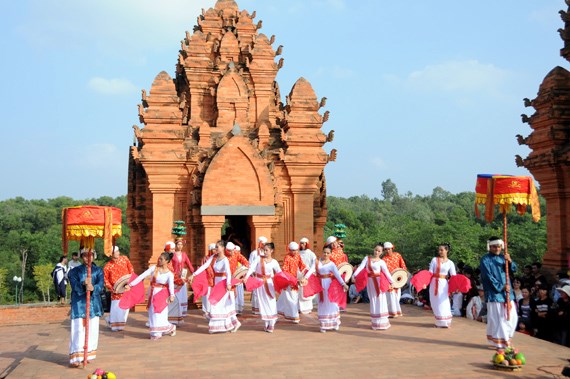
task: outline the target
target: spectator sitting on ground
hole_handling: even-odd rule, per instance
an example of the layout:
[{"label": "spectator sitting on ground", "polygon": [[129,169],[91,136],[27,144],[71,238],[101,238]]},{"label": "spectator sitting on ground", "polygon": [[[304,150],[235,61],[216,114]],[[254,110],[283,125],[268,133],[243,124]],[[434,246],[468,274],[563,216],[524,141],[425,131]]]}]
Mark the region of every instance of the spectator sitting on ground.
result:
[{"label": "spectator sitting on ground", "polygon": [[470,300],[466,307],[466,318],[473,320],[482,321],[480,318],[480,313],[483,307],[485,301],[484,296],[484,290],[482,285],[475,287],[478,292],[478,296],[473,296]]}]

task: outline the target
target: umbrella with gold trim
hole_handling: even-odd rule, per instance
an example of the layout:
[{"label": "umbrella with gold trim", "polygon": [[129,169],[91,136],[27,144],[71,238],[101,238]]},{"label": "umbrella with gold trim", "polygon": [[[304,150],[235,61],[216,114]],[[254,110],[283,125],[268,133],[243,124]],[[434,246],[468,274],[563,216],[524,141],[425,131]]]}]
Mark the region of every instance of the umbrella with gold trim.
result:
[{"label": "umbrella with gold trim", "polygon": [[[95,238],[104,238],[104,252],[106,256],[111,256],[112,252],[114,239],[121,236],[122,232],[121,223],[121,212],[120,208],[99,206],[79,206],[77,207],[70,207],[62,209],[62,243],[64,257],[68,255],[68,240],[79,240],[81,246],[88,251],[87,280],[91,280],[91,265],[95,242]],[[85,322],[85,334],[84,357],[83,363],[84,368],[88,361],[88,350],[89,322]],[[86,291],[86,320],[88,321],[90,317],[90,291]]]},{"label": "umbrella with gold trim", "polygon": [[[503,216],[503,230],[504,252],[508,255],[507,232],[507,213],[514,207],[520,215],[525,214],[529,205],[531,208],[533,221],[538,222],[540,219],[540,207],[537,193],[533,178],[529,176],[495,175],[489,174],[479,174],[477,177],[476,188],[475,211],[478,218],[480,216],[479,209],[479,205],[485,205],[485,218],[487,222],[492,222],[494,218],[495,206],[498,205],[499,209]],[[510,311],[510,293],[507,291],[506,296],[507,303]],[[506,281],[509,282],[509,270],[506,266]]]}]

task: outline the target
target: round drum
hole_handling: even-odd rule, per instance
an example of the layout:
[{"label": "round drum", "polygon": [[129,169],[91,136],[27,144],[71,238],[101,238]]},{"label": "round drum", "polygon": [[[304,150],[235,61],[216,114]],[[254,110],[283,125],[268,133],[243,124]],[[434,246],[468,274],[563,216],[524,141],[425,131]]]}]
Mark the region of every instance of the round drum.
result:
[{"label": "round drum", "polygon": [[391,276],[394,283],[393,282],[392,287],[398,289],[403,287],[407,283],[409,278],[409,273],[405,270],[400,268],[395,270],[391,273]]},{"label": "round drum", "polygon": [[232,278],[240,280],[244,279],[248,271],[248,267],[244,266],[239,266],[235,271]]},{"label": "round drum", "polygon": [[342,262],[338,267],[338,270],[341,277],[344,279],[345,283],[347,283],[351,280],[353,273],[353,266],[346,262]]},{"label": "round drum", "polygon": [[125,291],[125,287],[128,283],[131,277],[131,274],[127,274],[118,279],[115,283],[113,287],[113,292],[119,294],[124,293]]}]

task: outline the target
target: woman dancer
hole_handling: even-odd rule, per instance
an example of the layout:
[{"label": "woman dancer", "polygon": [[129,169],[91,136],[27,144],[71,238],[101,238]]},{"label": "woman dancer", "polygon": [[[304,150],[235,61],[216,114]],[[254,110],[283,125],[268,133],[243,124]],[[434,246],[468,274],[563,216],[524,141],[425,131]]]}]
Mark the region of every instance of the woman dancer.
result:
[{"label": "woman dancer", "polygon": [[263,253],[258,260],[254,261],[254,263],[249,269],[243,281],[245,283],[250,276],[255,272],[254,276],[263,281],[263,285],[254,290],[256,294],[261,317],[265,322],[264,330],[269,333],[273,333],[275,324],[278,318],[273,279],[273,275],[282,271],[277,261],[272,258],[274,250],[274,243],[269,242],[264,245]]},{"label": "woman dancer", "polygon": [[176,332],[176,326],[168,322],[168,308],[166,304],[161,312],[155,312],[155,305],[153,301],[154,296],[157,296],[160,291],[164,290],[168,291],[167,303],[171,303],[175,300],[174,289],[174,274],[169,270],[168,265],[172,258],[173,253],[163,252],[158,259],[158,264],[150,267],[143,273],[134,280],[131,284],[126,286],[127,290],[141,282],[145,278],[152,275],[150,286],[147,306],[149,316],[150,340],[158,340],[164,335],[168,335],[175,336]]},{"label": "woman dancer", "polygon": [[391,285],[394,284],[385,262],[380,258],[383,249],[382,244],[377,244],[371,257],[366,256],[362,261],[360,265],[353,274],[353,279],[365,268],[368,272],[368,277],[367,290],[370,303],[371,326],[373,330],[385,330],[391,327],[388,317],[388,311],[385,291],[383,293],[380,288],[381,272],[385,275]]},{"label": "woman dancer", "polygon": [[191,282],[194,276],[199,274],[211,267],[214,273],[214,286],[220,282],[227,279],[226,292],[220,300],[214,305],[209,300],[209,333],[218,333],[230,331],[235,333],[241,325],[236,316],[235,297],[231,284],[231,273],[229,261],[225,255],[225,242],[221,240],[216,243],[216,254],[212,255],[203,265],[198,268],[190,278]]},{"label": "woman dancer", "polygon": [[172,303],[169,307],[169,321],[175,324],[180,324],[184,322],[184,318],[187,317],[188,301],[187,279],[188,273],[183,277],[183,270],[189,270],[190,274],[194,272],[194,268],[191,263],[186,252],[182,251],[184,243],[182,238],[176,238],[174,253],[172,260],[172,264],[174,271],[175,277],[179,278],[180,288],[176,295],[179,304]]},{"label": "woman dancer", "polygon": [[330,247],[323,247],[322,259],[315,261],[315,271],[319,279],[320,279],[323,290],[319,295],[318,308],[318,318],[320,322],[320,330],[323,334],[328,330],[338,330],[341,325],[339,308],[338,304],[329,300],[328,293],[333,279],[334,277],[343,288],[344,292],[348,291],[348,287],[340,275],[334,262],[330,258],[332,252]]},{"label": "woman dancer", "polygon": [[448,259],[448,254],[451,248],[449,243],[444,243],[439,245],[438,250],[438,256],[434,257],[430,264],[429,270],[432,275],[429,289],[431,306],[433,310],[435,318],[435,326],[442,328],[449,328],[452,320],[451,310],[448,291],[448,284],[447,277],[456,275],[455,265],[452,261]]}]

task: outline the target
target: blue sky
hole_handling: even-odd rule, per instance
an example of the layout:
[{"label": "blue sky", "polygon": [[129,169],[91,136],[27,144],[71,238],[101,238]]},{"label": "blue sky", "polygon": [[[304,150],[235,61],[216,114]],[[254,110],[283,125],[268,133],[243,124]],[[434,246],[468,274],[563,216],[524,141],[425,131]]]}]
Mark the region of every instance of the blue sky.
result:
[{"label": "blue sky", "polygon": [[[563,0],[481,0],[474,3],[454,0],[421,1],[417,0],[240,0],[239,8],[257,12],[256,20],[264,20],[260,33],[277,36],[274,46],[283,45],[284,65],[277,77],[283,98],[300,76],[310,81],[318,97],[326,96],[331,116],[322,131],[335,130],[335,140],[325,145],[325,150],[338,149],[337,161],[329,163],[326,169],[328,194],[343,197],[362,195],[381,198],[381,182],[391,178],[400,192],[427,195],[438,185],[453,193],[473,191],[477,173],[530,174],[514,165],[514,154],[526,157],[531,150],[517,144],[515,134],[529,135],[531,128],[521,122],[521,113],[532,114],[532,108],[524,108],[522,98],[534,98],[543,79],[554,66],[568,67],[568,63],[558,55],[563,43],[556,30],[563,26],[557,11],[567,8]],[[173,76],[179,48],[186,30],[191,31],[202,8],[212,7],[216,1],[150,0],[25,0],[4,2],[0,7],[0,68],[3,74],[0,96],[2,103],[0,150],[0,200],[20,196],[31,199],[69,196],[78,199],[126,194],[129,149],[133,140],[132,124],[138,124],[137,110],[142,88],[148,91],[155,76],[163,69]]]}]

